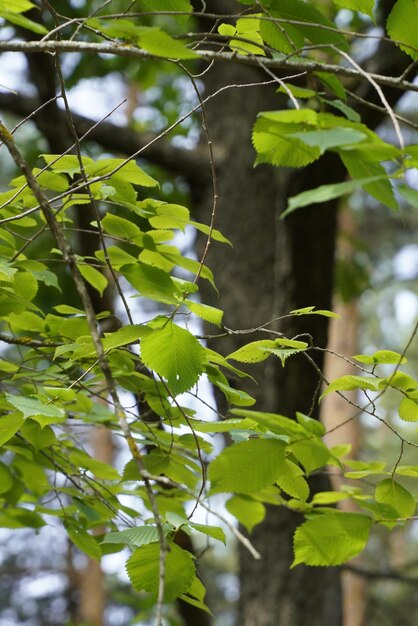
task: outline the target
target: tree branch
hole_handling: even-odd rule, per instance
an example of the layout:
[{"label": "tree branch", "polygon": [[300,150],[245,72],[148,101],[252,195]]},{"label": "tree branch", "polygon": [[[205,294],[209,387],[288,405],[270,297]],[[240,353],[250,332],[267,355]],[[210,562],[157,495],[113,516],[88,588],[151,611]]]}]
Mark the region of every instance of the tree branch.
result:
[{"label": "tree branch", "polygon": [[[106,150],[117,153],[133,154],[152,140],[153,136],[134,132],[131,128],[117,126],[109,122],[102,122],[94,128],[96,121],[83,115],[72,113],[73,119],[78,135],[83,135],[89,130],[89,140],[97,142]],[[189,150],[173,146],[167,141],[158,141],[148,147],[144,156],[149,162],[162,167],[174,174],[183,176],[187,179],[195,181],[204,178],[206,172],[209,176],[206,154],[201,156],[197,150]],[[38,99],[11,93],[0,92],[0,109],[25,118],[33,117],[36,121],[37,112],[35,112],[39,105]],[[57,115],[60,125],[67,124],[64,110],[58,109]]]},{"label": "tree branch", "polygon": [[[95,43],[65,40],[55,41],[13,41],[0,41],[0,52],[46,53],[61,52],[74,52],[96,54],[110,54],[115,56],[149,60],[162,58],[134,46],[126,45],[119,45],[112,43]],[[262,58],[263,65],[272,70],[288,71],[292,73],[301,72],[311,73],[317,71],[326,72],[345,77],[358,79],[362,76],[357,70],[334,64],[316,62],[308,59],[293,61],[289,55],[279,53],[273,58]],[[253,55],[238,55],[234,52],[223,52],[204,50],[196,51],[196,56],[200,61],[213,62],[236,63],[258,67],[260,66],[260,57]],[[370,77],[378,84],[404,91],[418,92],[418,85],[402,78],[375,73],[370,73]]]}]

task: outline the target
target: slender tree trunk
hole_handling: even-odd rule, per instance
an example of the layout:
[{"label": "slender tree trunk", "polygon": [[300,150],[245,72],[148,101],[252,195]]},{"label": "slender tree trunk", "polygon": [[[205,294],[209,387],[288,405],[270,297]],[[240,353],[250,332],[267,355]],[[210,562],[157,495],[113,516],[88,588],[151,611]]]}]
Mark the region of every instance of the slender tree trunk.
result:
[{"label": "slender tree trunk", "polygon": [[[334,296],[333,311],[340,315],[340,319],[333,319],[330,323],[328,349],[331,351],[326,354],[324,373],[327,380],[333,380],[344,375],[356,374],[357,370],[349,361],[341,357],[350,358],[358,352],[358,305],[356,296],[346,301],[338,293]],[[325,397],[321,404],[321,418],[327,430],[326,442],[330,447],[349,442],[351,446],[350,458],[358,458],[361,441],[361,425],[358,417],[352,419],[356,409],[339,395],[334,393]],[[366,617],[367,591],[367,582],[356,574],[347,570],[342,572],[343,612],[343,626],[364,626]],[[354,216],[347,205],[339,210],[338,228],[337,257],[343,263],[353,263],[354,253],[352,242],[356,235]],[[357,512],[357,508],[351,500],[345,500],[340,503],[340,508],[346,511]],[[339,490],[343,481],[340,475],[333,473],[331,479],[334,489]],[[353,402],[357,401],[357,391],[344,392],[345,397]],[[355,561],[356,565],[362,560],[360,556]]]}]

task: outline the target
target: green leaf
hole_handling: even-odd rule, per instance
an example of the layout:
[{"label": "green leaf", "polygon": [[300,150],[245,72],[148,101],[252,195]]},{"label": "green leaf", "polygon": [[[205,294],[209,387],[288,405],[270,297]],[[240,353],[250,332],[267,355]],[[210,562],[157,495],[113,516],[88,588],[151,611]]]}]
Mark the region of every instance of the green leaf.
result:
[{"label": "green leaf", "polygon": [[401,49],[411,56],[415,61],[418,57],[416,32],[418,32],[418,15],[417,4],[415,0],[397,0],[394,5],[390,13],[386,23],[387,31],[391,39],[397,43]]},{"label": "green leaf", "polygon": [[408,490],[391,478],[388,478],[381,481],[376,487],[375,494],[375,498],[377,502],[388,505],[394,509],[393,518],[402,517],[408,518],[414,515],[416,507],[416,503],[414,498]]},{"label": "green leaf", "polygon": [[0,494],[3,494],[11,489],[13,485],[13,476],[8,467],[4,463],[0,462]]},{"label": "green leaf", "polygon": [[376,176],[372,177],[364,178],[341,183],[322,185],[316,188],[302,192],[295,196],[289,198],[287,208],[281,216],[283,218],[297,209],[306,206],[322,203],[342,196],[352,192],[362,187],[375,181],[383,180],[387,176]]},{"label": "green leaf", "polygon": [[294,545],[295,557],[292,567],[302,563],[312,566],[337,566],[349,560],[361,552],[366,546],[369,536],[372,520],[364,515],[349,513],[325,513],[311,518],[298,527],[294,536]]},{"label": "green leaf", "polygon": [[372,355],[356,355],[352,357],[354,359],[359,362],[366,364],[374,365],[381,364],[393,364],[395,365],[407,363],[407,359],[399,353],[394,351],[388,350],[378,350]]},{"label": "green leaf", "polygon": [[28,10],[33,9],[35,5],[29,0],[1,0],[1,10],[8,11],[15,13],[21,13]]},{"label": "green leaf", "polygon": [[226,509],[246,528],[248,532],[251,532],[255,526],[264,520],[266,512],[265,506],[261,502],[254,500],[247,496],[235,495],[226,502]]},{"label": "green leaf", "polygon": [[144,187],[158,187],[158,182],[141,169],[133,160],[126,161],[126,159],[107,158],[99,160],[85,166],[85,171],[89,176],[94,177],[110,176],[116,180],[123,181]]},{"label": "green leaf", "polygon": [[198,432],[208,433],[227,432],[246,430],[250,429],[253,424],[252,420],[238,419],[226,419],[221,421],[211,422],[192,420],[190,422],[194,430]]},{"label": "green leaf", "polygon": [[334,391],[343,391],[359,389],[376,391],[379,387],[380,379],[378,378],[349,375],[345,375],[331,382],[325,392],[321,395],[321,399]]},{"label": "green leaf", "polygon": [[[19,13],[13,11],[13,9],[9,11],[4,10],[0,7],[0,17],[18,26],[37,34],[43,35],[48,33],[47,29],[43,25],[33,21]],[[2,3],[3,6],[3,0]]]},{"label": "green leaf", "polygon": [[[171,602],[184,593],[188,591],[192,583],[195,573],[193,558],[190,552],[185,551],[173,542],[169,542],[169,549],[165,555],[164,602]],[[157,543],[152,543],[138,548],[128,560],[126,566],[127,572],[133,586],[136,591],[148,591],[156,598],[158,594],[159,582],[159,571],[160,545]]]},{"label": "green leaf", "polygon": [[85,530],[74,524],[67,523],[65,526],[70,539],[75,546],[90,557],[96,560],[100,560],[102,555],[100,547],[95,538]]},{"label": "green leaf", "polygon": [[[152,543],[158,542],[159,538],[159,534],[158,529],[154,526],[141,526],[123,530],[121,531],[107,533],[104,537],[102,543],[108,543],[125,544],[133,546],[140,546]],[[165,535],[167,535],[173,527],[170,525],[165,525]]]},{"label": "green leaf", "polygon": [[338,6],[363,13],[367,15],[373,19],[373,11],[375,3],[375,0],[333,0],[334,4]]},{"label": "green leaf", "polygon": [[261,347],[260,349],[276,356],[280,359],[283,367],[285,366],[285,363],[288,357],[297,353],[304,352],[308,347],[308,343],[294,340],[280,339],[275,339],[275,347]]},{"label": "green leaf", "polygon": [[[229,44],[230,48],[243,55],[252,54],[265,56],[265,53],[263,49],[263,40],[260,34],[260,21],[258,17],[248,16],[249,17],[237,19],[236,28],[229,24],[221,24],[218,29],[219,33],[227,37],[231,37]],[[234,39],[234,35],[246,40],[247,41],[242,41],[239,39]]]},{"label": "green leaf", "polygon": [[24,422],[24,418],[21,414],[11,413],[0,417],[0,446],[3,446],[7,441],[13,437],[15,433],[19,430]]},{"label": "green leaf", "polygon": [[48,426],[43,427],[43,429],[39,423],[29,419],[24,422],[22,426],[22,435],[38,450],[49,447],[58,441],[52,428]]},{"label": "green leaf", "polygon": [[[363,185],[365,190],[383,204],[394,210],[398,210],[398,204],[394,196],[393,189],[390,180],[381,164],[372,160],[365,158],[361,152],[355,149],[348,151],[341,151],[340,156],[350,175],[354,179],[363,179],[369,177],[378,177],[378,180]],[[373,148],[367,152],[373,156]]]},{"label": "green leaf", "polygon": [[305,478],[304,478],[302,469],[298,465],[287,459],[286,459],[276,480],[279,487],[287,494],[302,501],[306,501],[309,496],[309,486]]},{"label": "green leaf", "polygon": [[102,342],[103,346],[106,351],[126,345],[135,343],[149,332],[150,332],[148,326],[134,324],[134,325],[125,326],[111,333],[106,333]]},{"label": "green leaf", "polygon": [[[338,32],[335,32],[335,24],[323,15],[316,7],[301,0],[270,0],[270,13],[272,17],[279,18],[284,21],[284,27],[290,40],[293,32],[289,32],[287,22],[293,22],[291,25],[296,32],[313,44],[332,44],[344,50],[348,49],[344,36]],[[299,39],[293,42],[292,49],[286,52],[294,52],[301,47]],[[318,27],[318,24],[323,26],[324,28]]]},{"label": "green leaf", "polygon": [[211,493],[229,492],[245,494],[255,492],[274,483],[284,464],[284,444],[278,440],[268,439],[251,439],[251,440],[236,444],[223,450],[210,464],[208,470],[208,476],[211,483]]},{"label": "green leaf", "polygon": [[399,416],[403,421],[413,422],[418,421],[418,402],[412,399],[408,398],[404,398],[401,403],[399,407]]},{"label": "green leaf", "polygon": [[175,39],[165,32],[157,28],[151,28],[146,31],[144,29],[140,34],[138,39],[139,45],[150,53],[160,57],[174,59],[194,59],[199,57],[191,48],[187,48],[181,41]]},{"label": "green leaf", "polygon": [[129,241],[142,234],[142,233],[138,226],[129,220],[109,213],[107,213],[101,222],[104,230],[109,234],[114,236],[123,238]]},{"label": "green leaf", "polygon": [[214,381],[214,383],[223,393],[230,404],[238,406],[251,406],[255,404],[256,400],[247,393],[243,391],[230,387],[230,386],[219,381]]},{"label": "green leaf", "polygon": [[145,297],[155,301],[169,304],[173,304],[177,303],[176,295],[179,295],[176,285],[169,275],[164,271],[158,268],[142,264],[140,265],[126,265],[120,271],[136,290]]},{"label": "green leaf", "polygon": [[362,132],[353,128],[347,127],[335,127],[324,129],[293,133],[288,136],[299,139],[308,146],[314,147],[318,147],[321,155],[327,150],[335,147],[349,145],[360,142],[366,139],[366,135]]},{"label": "green leaf", "polygon": [[307,436],[307,432],[304,427],[294,420],[278,414],[242,409],[232,409],[229,413],[251,419],[257,424],[259,424],[262,428],[278,434],[283,435],[302,437]]},{"label": "green leaf", "polygon": [[51,404],[45,404],[34,398],[22,396],[17,396],[10,394],[6,394],[7,401],[23,414],[24,418],[33,418],[42,426],[49,424],[60,423],[65,421],[65,413],[63,409]]},{"label": "green leaf", "polygon": [[186,391],[195,385],[203,371],[203,365],[205,357],[205,351],[199,342],[191,333],[175,324],[170,319],[162,329],[155,330],[144,337],[141,343],[141,357],[145,365],[166,379],[171,392],[175,395]]},{"label": "green leaf", "polygon": [[108,285],[108,282],[104,275],[91,265],[79,263],[78,267],[81,274],[86,281],[99,292],[102,297],[105,290]]},{"label": "green leaf", "polygon": [[189,300],[185,300],[184,303],[187,307],[192,312],[199,317],[219,327],[221,326],[223,315],[223,311],[217,308],[208,305],[193,301]]},{"label": "green leaf", "polygon": [[269,354],[265,349],[266,348],[272,349],[276,347],[276,342],[273,340],[259,340],[248,344],[230,354],[225,358],[245,363],[255,363],[263,361],[268,358]]},{"label": "green leaf", "polygon": [[188,526],[189,526],[195,530],[204,534],[216,540],[226,544],[226,540],[225,533],[222,528],[215,526],[206,525],[195,523],[189,522]]},{"label": "green leaf", "polygon": [[141,0],[137,3],[141,9],[143,7],[147,11],[153,12],[157,11],[161,12],[165,11],[173,13],[177,12],[181,13],[178,15],[174,15],[176,20],[181,23],[185,22],[190,17],[187,15],[180,15],[183,13],[191,13],[193,9],[190,0]]},{"label": "green leaf", "polygon": [[292,443],[288,448],[302,465],[307,473],[310,473],[326,465],[330,457],[330,451],[322,441],[318,439],[312,439],[302,440]]}]

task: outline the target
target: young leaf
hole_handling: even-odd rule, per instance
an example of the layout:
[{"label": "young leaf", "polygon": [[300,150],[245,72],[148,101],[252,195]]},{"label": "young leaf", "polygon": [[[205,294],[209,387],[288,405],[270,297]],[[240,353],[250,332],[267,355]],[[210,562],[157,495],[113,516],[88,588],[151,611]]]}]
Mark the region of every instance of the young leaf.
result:
[{"label": "young leaf", "polygon": [[361,552],[366,546],[369,536],[372,520],[364,515],[349,513],[327,513],[316,515],[297,528],[294,537],[294,546],[295,556],[292,567],[302,563],[313,566],[334,566],[339,565],[349,560]]},{"label": "young leaf", "polygon": [[333,0],[335,4],[341,7],[346,8],[352,10],[358,11],[367,15],[373,19],[373,11],[375,3],[375,0]]},{"label": "young leaf", "polygon": [[351,181],[320,186],[311,190],[305,191],[293,197],[289,198],[286,210],[281,215],[282,219],[297,209],[306,206],[322,203],[340,197],[375,181],[382,180],[387,176],[375,176]]},{"label": "young leaf", "polygon": [[195,523],[189,522],[188,526],[199,532],[200,532],[216,540],[226,544],[226,539],[225,534],[222,528],[215,526],[206,525]]},{"label": "young leaf", "polygon": [[6,394],[7,401],[23,414],[24,418],[32,418],[39,422],[43,426],[47,424],[60,423],[65,420],[65,413],[63,409],[51,404],[45,404],[34,398],[22,396],[17,396],[10,394]]},{"label": "young leaf", "polygon": [[366,364],[374,365],[379,364],[403,364],[407,362],[407,358],[396,352],[389,350],[378,350],[372,355],[356,355],[352,357],[354,359],[359,362]]},{"label": "young leaf", "polygon": [[14,436],[14,435],[20,428],[24,422],[24,417],[17,413],[12,413],[0,417],[0,446],[1,446]]},{"label": "young leaf", "polygon": [[125,326],[111,333],[106,333],[102,343],[105,350],[109,350],[138,342],[138,340],[150,332],[148,326],[135,324],[126,326]]},{"label": "young leaf", "polygon": [[203,371],[203,364],[205,356],[205,351],[199,342],[191,333],[168,320],[164,327],[149,333],[141,342],[141,357],[145,365],[166,379],[171,392],[175,395],[186,391],[195,385]]},{"label": "young leaf", "polygon": [[228,355],[226,358],[245,363],[255,363],[263,361],[268,358],[269,354],[270,353],[262,348],[275,348],[276,344],[274,340],[259,340],[248,344]]},{"label": "young leaf", "polygon": [[[116,532],[107,533],[103,539],[102,543],[126,544],[132,546],[140,546],[158,542],[159,538],[159,534],[158,529],[154,526],[150,526],[146,525],[146,526],[135,527]],[[166,536],[172,528],[171,524],[165,526]]]},{"label": "young leaf", "polygon": [[78,265],[81,274],[86,281],[99,292],[100,295],[102,296],[105,290],[108,285],[108,282],[104,275],[91,265],[79,263],[79,267]]},{"label": "young leaf", "polygon": [[249,533],[258,524],[263,521],[266,513],[265,507],[262,503],[247,496],[235,495],[226,502],[226,508],[247,530]]},{"label": "young leaf", "polygon": [[223,450],[209,465],[208,474],[211,484],[211,493],[229,492],[249,494],[257,491],[274,483],[284,464],[284,444],[278,440],[268,439],[251,439],[251,440],[236,444]]},{"label": "young leaf", "polygon": [[414,400],[410,398],[404,398],[401,403],[399,407],[399,416],[403,421],[413,422],[418,421],[418,401]]},{"label": "young leaf", "polygon": [[325,392],[321,395],[321,399],[334,391],[344,391],[358,389],[375,391],[379,388],[380,378],[366,377],[351,375],[345,375],[331,382]]},{"label": "young leaf", "polygon": [[211,323],[219,327],[221,326],[223,315],[223,311],[217,308],[208,305],[193,301],[189,300],[185,300],[184,303],[187,307],[192,312],[206,321]]},{"label": "young leaf", "polygon": [[[189,590],[195,574],[195,568],[192,555],[173,542],[169,542],[169,549],[165,555],[164,602],[171,602]],[[159,571],[160,549],[159,543],[152,543],[138,548],[128,560],[126,566],[127,572],[133,587],[138,591],[147,591],[157,598],[159,586]]]},{"label": "young leaf", "polygon": [[381,481],[376,487],[375,494],[375,498],[377,502],[388,505],[394,510],[393,518],[402,517],[408,518],[414,515],[416,507],[416,503],[414,498],[408,490],[391,478],[388,478]]},{"label": "young leaf", "polygon": [[96,560],[100,560],[102,555],[101,550],[99,545],[92,535],[90,535],[87,531],[72,523],[64,525],[66,526],[67,533],[70,539],[75,546],[92,558]]},{"label": "young leaf", "polygon": [[326,465],[330,456],[330,452],[324,443],[318,438],[314,439],[307,439],[294,442],[288,448],[302,465],[307,473],[309,473]]}]

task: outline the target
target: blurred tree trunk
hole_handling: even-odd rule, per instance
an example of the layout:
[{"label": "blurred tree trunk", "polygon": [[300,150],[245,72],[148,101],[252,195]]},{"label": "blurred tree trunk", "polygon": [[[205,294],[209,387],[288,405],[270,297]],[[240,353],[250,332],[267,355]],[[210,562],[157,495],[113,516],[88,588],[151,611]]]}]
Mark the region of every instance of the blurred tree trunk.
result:
[{"label": "blurred tree trunk", "polygon": [[[100,562],[92,558],[88,558],[86,566],[79,574],[79,589],[78,624],[88,624],[92,626],[103,626],[105,614],[106,602],[105,577]],[[111,464],[113,460],[114,447],[110,431],[104,427],[97,426],[90,431],[89,440],[92,450],[92,457],[107,464]],[[94,534],[99,535],[105,533],[105,528],[101,526],[94,529]]]},{"label": "blurred tree trunk", "polygon": [[[346,375],[358,374],[358,370],[341,356],[350,358],[358,352],[358,306],[356,294],[346,301],[337,287],[333,302],[333,311],[341,317],[330,321],[328,351],[325,358],[324,375],[328,381]],[[352,419],[357,410],[338,394],[334,393],[325,397],[321,403],[321,418],[328,432],[326,442],[330,447],[342,444],[351,444],[350,458],[358,458],[361,441],[361,426],[359,415]],[[367,594],[367,582],[353,572],[344,570],[341,577],[343,598],[343,626],[365,626]],[[354,217],[348,206],[342,206],[339,212],[338,220],[337,261],[352,266],[354,258],[353,241],[357,235]],[[344,500],[338,505],[345,511],[357,512],[357,508],[351,500]],[[331,478],[332,488],[339,490],[343,482],[340,475],[333,471]],[[357,402],[357,391],[344,392],[344,396],[353,402]],[[360,557],[355,560],[355,564],[359,564]]]}]

